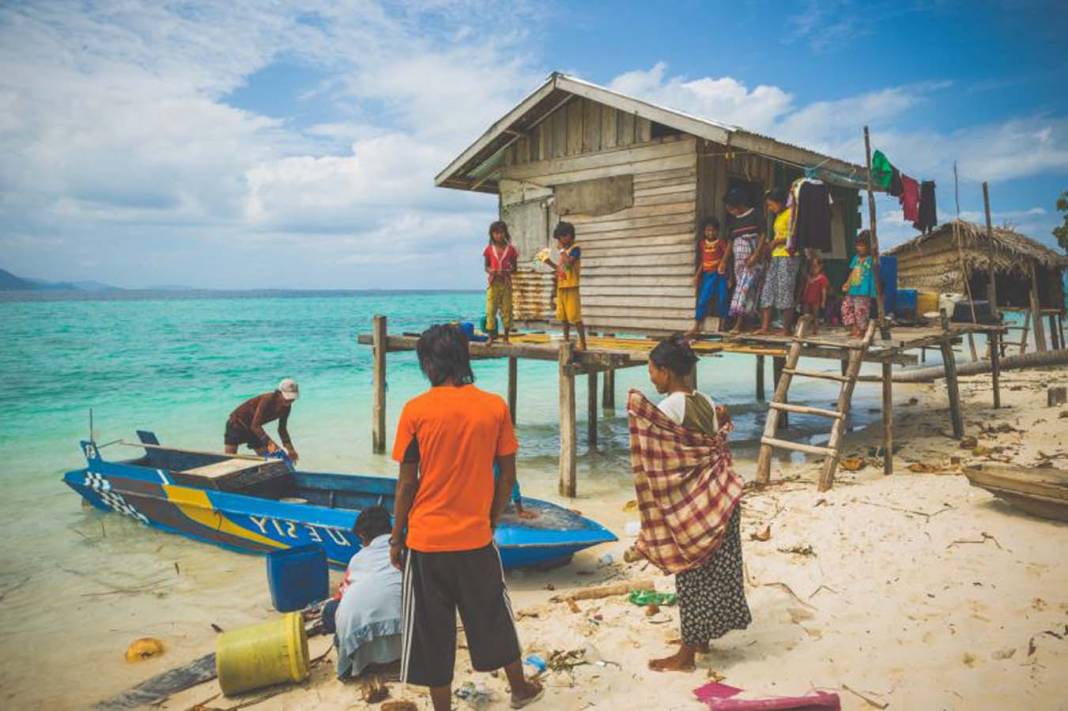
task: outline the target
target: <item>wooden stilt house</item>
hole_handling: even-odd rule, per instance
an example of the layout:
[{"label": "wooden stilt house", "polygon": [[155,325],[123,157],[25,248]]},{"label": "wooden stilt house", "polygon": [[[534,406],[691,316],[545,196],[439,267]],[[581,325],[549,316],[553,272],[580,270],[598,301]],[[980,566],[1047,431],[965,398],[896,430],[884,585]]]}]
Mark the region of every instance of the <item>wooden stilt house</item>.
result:
[{"label": "wooden stilt house", "polygon": [[830,184],[832,200],[832,249],[824,254],[830,276],[842,280],[860,222],[858,188],[864,187],[865,168],[735,127],[658,106],[555,72],[547,81],[492,126],[435,178],[437,186],[498,194],[500,217],[507,223],[520,256],[520,270],[514,281],[513,308],[516,321],[542,325],[553,317],[553,274],[533,262],[534,254],[552,243],[552,229],[561,218],[574,223],[583,256],[581,293],[585,324],[596,331],[655,334],[686,329],[692,324],[697,227],[707,215],[725,219],[722,198],[732,186],[748,191],[754,206],[761,210],[764,190],[787,186],[805,173]]}]

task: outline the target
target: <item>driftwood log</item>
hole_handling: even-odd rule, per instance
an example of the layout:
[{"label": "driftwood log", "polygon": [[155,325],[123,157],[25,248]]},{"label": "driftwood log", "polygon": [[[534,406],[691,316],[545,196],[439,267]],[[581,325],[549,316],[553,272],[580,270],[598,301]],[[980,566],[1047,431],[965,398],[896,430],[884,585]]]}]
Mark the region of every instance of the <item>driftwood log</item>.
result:
[{"label": "driftwood log", "polygon": [[[1000,371],[1068,364],[1068,350],[1062,350],[1028,353],[1016,356],[1009,356],[999,360]],[[894,373],[892,381],[900,383],[932,382],[945,377],[944,368],[940,366],[912,369]],[[957,365],[957,375],[962,376],[989,373],[991,369],[991,361],[985,360]],[[881,382],[881,375],[864,375],[857,379],[866,382]]]},{"label": "driftwood log", "polygon": [[569,593],[555,596],[550,600],[554,602],[597,599],[629,594],[634,591],[655,590],[653,579],[640,579],[594,588],[582,589]]}]

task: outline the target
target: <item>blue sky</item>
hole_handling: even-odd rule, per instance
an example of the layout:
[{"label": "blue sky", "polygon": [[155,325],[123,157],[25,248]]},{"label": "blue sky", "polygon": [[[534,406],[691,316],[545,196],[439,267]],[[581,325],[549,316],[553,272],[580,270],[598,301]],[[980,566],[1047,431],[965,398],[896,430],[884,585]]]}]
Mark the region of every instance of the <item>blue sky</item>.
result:
[{"label": "blue sky", "polygon": [[[1052,245],[1056,195],[1068,188],[1068,107],[1063,78],[1068,72],[1068,22],[1058,2],[747,2],[607,3],[361,2],[7,3],[0,12],[0,266],[21,275],[61,280],[94,279],[131,287],[171,284],[224,288],[478,288],[482,282],[479,254],[495,199],[432,187],[433,174],[555,69],[686,111],[749,128],[855,161],[862,161],[861,126],[870,123],[876,145],[907,175],[938,180],[941,218],[953,217],[952,166],[959,161],[961,210],[966,219],[981,219],[981,180],[990,180],[995,223],[1007,223]],[[879,198],[880,233],[889,244],[911,235],[893,198]]]}]

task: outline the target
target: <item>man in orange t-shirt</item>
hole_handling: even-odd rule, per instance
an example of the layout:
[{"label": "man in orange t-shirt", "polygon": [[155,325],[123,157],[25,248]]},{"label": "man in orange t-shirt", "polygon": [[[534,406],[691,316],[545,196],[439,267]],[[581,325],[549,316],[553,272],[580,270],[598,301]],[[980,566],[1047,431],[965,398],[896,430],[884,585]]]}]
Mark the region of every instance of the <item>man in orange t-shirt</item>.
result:
[{"label": "man in orange t-shirt", "polygon": [[[543,692],[539,682],[525,679],[520,660],[520,649],[499,554],[493,542],[493,530],[511,494],[515,476],[515,456],[518,446],[507,405],[500,397],[474,387],[466,337],[456,325],[438,325],[422,333],[416,348],[421,368],[433,386],[406,404],[398,423],[392,458],[400,463],[389,555],[394,565],[404,571],[401,679],[405,682],[429,687],[435,711],[451,709],[451,684],[455,662],[457,609],[462,619],[473,668],[481,672],[504,668],[512,691],[512,708],[521,708],[537,700]],[[495,485],[493,470],[495,462],[502,472]]]}]

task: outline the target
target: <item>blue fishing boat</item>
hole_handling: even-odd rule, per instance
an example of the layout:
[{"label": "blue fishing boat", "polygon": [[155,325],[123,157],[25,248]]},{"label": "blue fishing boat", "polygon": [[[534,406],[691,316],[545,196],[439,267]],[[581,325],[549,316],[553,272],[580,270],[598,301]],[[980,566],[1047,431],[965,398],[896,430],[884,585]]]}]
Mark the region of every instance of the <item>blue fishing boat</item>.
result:
[{"label": "blue fishing boat", "polygon": [[[296,471],[288,461],[244,455],[228,455],[163,447],[152,432],[138,431],[140,443],[114,443],[142,447],[144,454],[132,460],[105,461],[94,441],[81,441],[88,467],[65,473],[63,481],[98,509],[117,512],[154,527],[233,550],[260,554],[312,543],[324,546],[330,566],[343,569],[360,545],[352,529],[359,511],[371,505],[383,505],[392,511],[395,479],[385,477]],[[566,563],[576,552],[598,544],[618,540],[610,531],[570,510],[542,500],[524,497],[524,508],[538,514],[533,520],[520,519],[509,511],[503,515],[494,536],[505,568],[551,566]]]}]

